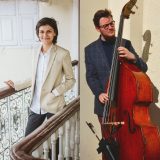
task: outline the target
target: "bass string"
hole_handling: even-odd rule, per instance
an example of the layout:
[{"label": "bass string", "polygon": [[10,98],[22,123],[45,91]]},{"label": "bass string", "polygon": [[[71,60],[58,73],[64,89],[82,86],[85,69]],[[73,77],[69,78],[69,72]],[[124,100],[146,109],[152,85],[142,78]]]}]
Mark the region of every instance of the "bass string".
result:
[{"label": "bass string", "polygon": [[109,99],[109,100],[105,102],[103,114],[103,118],[102,123],[108,123],[110,120],[110,112],[111,114],[110,110],[112,103],[112,102],[114,99],[115,90],[117,77],[118,67],[118,60],[119,54],[117,50],[120,45],[121,45],[122,39],[122,33],[124,21],[123,15],[120,16],[120,21],[118,34],[118,38],[116,38],[116,40],[113,56],[112,62],[111,69],[107,91]]}]

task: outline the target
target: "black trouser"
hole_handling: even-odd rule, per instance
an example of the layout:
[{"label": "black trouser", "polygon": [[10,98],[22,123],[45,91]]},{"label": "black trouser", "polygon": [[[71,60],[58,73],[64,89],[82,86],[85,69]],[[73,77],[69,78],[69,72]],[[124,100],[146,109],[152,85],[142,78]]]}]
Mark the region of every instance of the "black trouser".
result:
[{"label": "black trouser", "polygon": [[[44,121],[46,117],[48,119],[54,115],[55,114],[50,113],[42,114],[37,114],[31,111],[30,112],[28,119],[27,126],[25,132],[25,136],[26,136],[28,135],[41,125]],[[56,159],[58,159],[59,145],[59,139],[58,137],[56,144]],[[51,149],[49,149],[49,156],[51,160]]]},{"label": "black trouser", "polygon": [[46,117],[48,119],[54,115],[55,114],[50,113],[42,114],[37,114],[31,111],[28,118],[27,126],[25,132],[25,136],[27,136],[28,135],[41,125],[44,121]]}]

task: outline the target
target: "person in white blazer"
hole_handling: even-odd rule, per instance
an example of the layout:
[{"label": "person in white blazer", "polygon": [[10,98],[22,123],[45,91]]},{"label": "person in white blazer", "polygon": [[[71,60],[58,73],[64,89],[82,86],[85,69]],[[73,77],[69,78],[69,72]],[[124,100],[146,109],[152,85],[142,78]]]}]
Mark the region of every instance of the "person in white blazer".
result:
[{"label": "person in white blazer", "polygon": [[[65,49],[57,45],[58,30],[56,20],[52,18],[45,17],[38,21],[36,28],[36,33],[42,45],[37,49],[33,50],[36,55],[34,59],[34,64],[33,71],[32,80],[28,80],[24,83],[17,83],[10,80],[5,82],[8,85],[18,91],[31,84],[31,99],[30,112],[26,129],[25,136],[29,134],[42,124],[44,122],[45,118],[49,118],[55,114],[65,106],[64,93],[73,87],[75,80],[72,68],[71,60],[69,52]],[[63,77],[65,78],[63,82]]]}]

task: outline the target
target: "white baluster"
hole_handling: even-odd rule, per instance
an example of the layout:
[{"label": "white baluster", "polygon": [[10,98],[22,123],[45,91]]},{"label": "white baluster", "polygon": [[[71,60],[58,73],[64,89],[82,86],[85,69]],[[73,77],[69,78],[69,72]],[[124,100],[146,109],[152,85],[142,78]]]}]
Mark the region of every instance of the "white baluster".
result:
[{"label": "white baluster", "polygon": [[73,118],[72,116],[70,120],[71,124],[71,128],[70,141],[70,154],[72,158],[74,158],[74,154],[75,142],[75,129],[76,121],[76,117],[74,114]]},{"label": "white baluster", "polygon": [[70,154],[70,122],[68,119],[65,124],[65,156],[66,160],[69,160]]},{"label": "white baluster", "polygon": [[49,148],[48,141],[45,141],[43,144],[43,148],[44,152],[43,150],[44,154],[44,159],[45,159],[49,160],[48,159]]},{"label": "white baluster", "polygon": [[57,138],[57,134],[55,133],[54,132],[51,136],[51,146],[52,150],[51,148],[52,152],[51,156],[52,155],[51,157],[53,158],[50,160],[56,160],[56,148]]},{"label": "white baluster", "polygon": [[76,131],[75,136],[75,149],[74,156],[74,160],[79,160],[79,151],[80,137],[80,117],[79,112],[77,112],[77,116],[76,125],[76,129],[75,133]]},{"label": "white baluster", "polygon": [[[40,157],[39,148],[36,149],[36,150],[32,152],[32,156],[38,158]],[[42,149],[41,152],[42,154]]]},{"label": "white baluster", "polygon": [[63,155],[63,127],[64,126],[60,127],[58,131],[59,131],[59,151],[58,160],[63,160],[64,156]]}]

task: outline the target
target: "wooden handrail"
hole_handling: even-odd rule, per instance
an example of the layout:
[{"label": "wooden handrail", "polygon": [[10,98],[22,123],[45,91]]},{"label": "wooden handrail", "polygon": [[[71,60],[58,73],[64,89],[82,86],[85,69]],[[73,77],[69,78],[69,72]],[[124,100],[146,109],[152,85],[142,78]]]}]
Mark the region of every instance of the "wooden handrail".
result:
[{"label": "wooden handrail", "polygon": [[[16,90],[12,88],[7,86],[8,87],[3,88],[0,88],[0,99],[2,99],[16,93],[16,92],[20,92],[18,91],[14,91]],[[73,60],[72,62],[72,66],[74,66],[78,65],[78,61],[77,60]],[[26,89],[27,88],[23,88],[22,90]]]},{"label": "wooden handrail", "polygon": [[0,99],[2,99],[6,97],[16,93],[15,89],[7,86],[8,87],[2,88],[0,90]]},{"label": "wooden handrail", "polygon": [[46,140],[61,126],[65,123],[65,121],[72,117],[74,114],[80,110],[80,97],[78,97],[66,106],[63,110],[59,111],[56,115],[53,116],[49,119],[43,124],[38,128],[22,140],[16,144],[11,148],[11,159],[14,160],[42,160],[42,159],[33,157],[32,158],[31,153],[37,148]]}]

